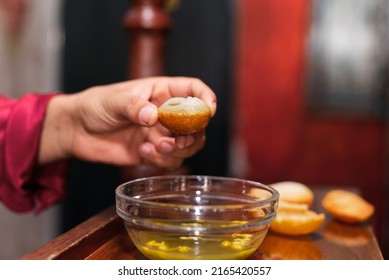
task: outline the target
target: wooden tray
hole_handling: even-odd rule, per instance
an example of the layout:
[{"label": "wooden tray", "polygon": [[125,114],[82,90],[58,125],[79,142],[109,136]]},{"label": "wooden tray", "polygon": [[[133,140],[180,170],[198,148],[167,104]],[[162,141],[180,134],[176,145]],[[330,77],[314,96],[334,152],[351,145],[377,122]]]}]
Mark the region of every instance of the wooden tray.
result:
[{"label": "wooden tray", "polygon": [[[289,237],[269,232],[259,249],[252,255],[250,259],[308,259],[312,260],[329,259],[342,260],[346,259],[353,260],[382,260],[383,258],[374,233],[370,224],[348,225],[335,221],[327,214],[326,222],[320,230],[310,235],[298,237]],[[146,259],[136,248],[127,235],[121,218],[117,216],[114,205],[87,220],[81,224],[34,251],[25,255],[20,259],[75,259],[79,260],[86,259],[102,260],[117,259]],[[320,201],[324,194],[329,189],[319,188],[314,190],[316,201]],[[321,206],[316,204],[313,208],[321,212]]]}]

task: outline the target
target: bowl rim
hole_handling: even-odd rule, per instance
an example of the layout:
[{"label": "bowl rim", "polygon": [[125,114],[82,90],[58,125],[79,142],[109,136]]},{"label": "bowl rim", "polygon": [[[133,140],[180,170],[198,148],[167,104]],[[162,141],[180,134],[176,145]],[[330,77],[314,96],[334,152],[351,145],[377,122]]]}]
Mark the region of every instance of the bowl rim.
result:
[{"label": "bowl rim", "polygon": [[[279,199],[280,194],[277,190],[269,185],[265,184],[252,180],[238,178],[232,177],[218,176],[202,175],[161,175],[159,176],[155,176],[145,177],[139,178],[125,182],[119,185],[115,190],[116,197],[120,198],[133,203],[157,207],[172,208],[178,208],[191,209],[195,207],[198,209],[199,207],[203,209],[234,208],[258,207],[277,202]],[[263,199],[248,198],[244,203],[237,203],[218,205],[205,205],[191,204],[169,203],[158,202],[143,200],[136,197],[126,196],[123,192],[124,187],[129,184],[133,184],[137,182],[142,182],[148,180],[155,180],[157,179],[162,179],[167,180],[171,179],[178,180],[199,180],[203,181],[214,180],[225,180],[239,182],[244,182],[244,183],[259,187],[269,192],[271,195],[269,198]]]},{"label": "bowl rim", "polygon": [[[278,203],[279,199],[279,192],[274,188],[268,185],[256,181],[231,177],[200,175],[163,175],[159,176],[144,177],[132,180],[123,183],[118,186],[115,191],[116,195],[116,209],[117,213],[123,220],[128,222],[133,226],[166,232],[173,232],[177,234],[186,234],[195,231],[199,233],[215,234],[221,231],[232,230],[248,230],[257,228],[263,226],[269,226],[270,222],[274,220],[277,214]],[[243,182],[252,186],[267,190],[271,196],[265,199],[249,199],[243,203],[239,203],[218,205],[206,205],[192,204],[166,203],[143,200],[135,197],[131,197],[123,194],[122,191],[126,185],[142,181],[149,180],[162,179],[168,180],[170,179],[181,180],[198,180],[202,181],[211,180],[226,180],[230,181]],[[141,206],[173,210],[186,211],[198,211],[196,210],[207,211],[230,211],[266,207],[270,207],[271,211],[266,213],[266,215],[249,220],[244,224],[233,224],[227,227],[221,229],[217,227],[213,228],[203,227],[191,227],[179,225],[172,225],[156,224],[148,218],[132,217],[128,214],[126,210],[121,207],[120,199],[135,206]]]}]

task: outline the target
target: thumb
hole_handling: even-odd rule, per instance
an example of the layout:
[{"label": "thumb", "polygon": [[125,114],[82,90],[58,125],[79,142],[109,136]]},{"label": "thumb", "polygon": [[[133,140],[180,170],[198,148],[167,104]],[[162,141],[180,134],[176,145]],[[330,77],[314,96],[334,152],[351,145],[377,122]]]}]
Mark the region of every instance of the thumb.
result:
[{"label": "thumb", "polygon": [[112,85],[108,90],[112,92],[117,92],[117,95],[110,96],[106,97],[106,100],[112,113],[120,118],[124,117],[126,119],[132,122],[132,123],[144,126],[152,126],[156,124],[158,120],[158,110],[157,106],[149,101],[151,97],[153,86],[147,83],[137,83],[133,81]]},{"label": "thumb", "polygon": [[156,106],[153,104],[148,102],[141,106],[137,116],[138,122],[138,124],[148,126],[152,126],[157,122],[158,118],[158,110]]}]

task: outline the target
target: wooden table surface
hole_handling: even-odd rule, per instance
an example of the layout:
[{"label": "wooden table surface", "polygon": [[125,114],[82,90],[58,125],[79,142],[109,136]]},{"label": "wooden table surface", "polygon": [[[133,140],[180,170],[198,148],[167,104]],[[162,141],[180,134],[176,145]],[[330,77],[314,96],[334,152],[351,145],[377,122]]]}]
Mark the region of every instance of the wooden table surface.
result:
[{"label": "wooden table surface", "polygon": [[[348,225],[333,220],[330,215],[326,215],[326,222],[318,231],[310,235],[298,237],[292,237],[276,234],[270,231],[257,251],[249,259],[278,259],[311,260],[383,260],[382,255],[372,228],[368,223],[355,225]],[[58,237],[34,251],[25,255],[20,259],[69,259],[134,259],[139,260],[146,259],[136,248],[127,235],[122,221],[117,215],[113,206],[112,206]],[[315,191],[315,202],[319,201],[327,189],[320,188]],[[318,211],[323,211],[317,202],[312,208]]]}]

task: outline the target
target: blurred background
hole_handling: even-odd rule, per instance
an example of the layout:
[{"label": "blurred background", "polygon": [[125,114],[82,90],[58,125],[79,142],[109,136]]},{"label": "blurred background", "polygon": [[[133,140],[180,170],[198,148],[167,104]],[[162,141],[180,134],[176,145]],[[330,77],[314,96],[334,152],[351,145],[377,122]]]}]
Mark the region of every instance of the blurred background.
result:
[{"label": "blurred background", "polygon": [[[389,258],[389,252],[388,119],[388,84],[389,26],[388,21],[389,1],[385,0],[212,0],[185,0],[148,1],[162,4],[172,24],[164,26],[166,39],[161,66],[164,74],[174,76],[182,75],[201,78],[216,92],[218,99],[218,111],[207,130],[207,146],[184,164],[191,174],[234,176],[270,183],[287,180],[295,180],[310,186],[356,187],[377,208],[372,223],[385,258]],[[71,94],[95,85],[123,81],[140,75],[129,70],[136,60],[134,56],[134,41],[124,20],[129,10],[143,1],[109,0],[0,0],[0,91],[15,97],[30,91],[45,92],[58,90]],[[0,207],[0,259],[15,259],[34,249],[114,203],[114,189],[123,179],[122,169],[111,166],[74,161],[68,183],[68,194],[65,201],[38,216],[10,213],[5,207]]]}]

